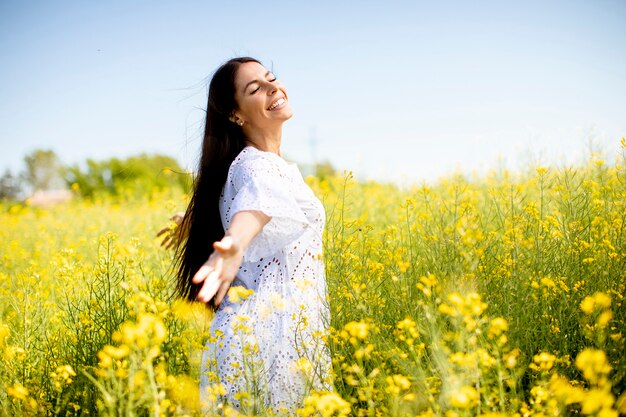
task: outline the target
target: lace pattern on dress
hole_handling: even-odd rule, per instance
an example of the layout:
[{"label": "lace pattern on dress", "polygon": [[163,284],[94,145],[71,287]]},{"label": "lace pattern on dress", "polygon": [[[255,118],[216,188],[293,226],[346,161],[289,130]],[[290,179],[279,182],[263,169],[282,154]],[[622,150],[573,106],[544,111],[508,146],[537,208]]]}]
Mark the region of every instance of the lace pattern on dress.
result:
[{"label": "lace pattern on dress", "polygon": [[246,405],[241,400],[241,394],[252,390],[265,407],[270,407],[279,415],[292,415],[310,389],[330,389],[330,355],[324,340],[327,333],[329,316],[322,252],[322,235],[325,219],[323,206],[304,181],[296,165],[288,163],[277,155],[246,147],[231,164],[220,202],[220,210],[223,226],[227,230],[235,214],[240,211],[259,210],[272,218],[251,243],[244,255],[244,259],[237,275],[231,286],[242,286],[255,291],[249,298],[234,303],[227,297],[221,304],[212,322],[210,336],[204,352],[200,386],[202,398],[209,403],[216,386],[222,385],[224,394],[220,398],[246,413]]}]

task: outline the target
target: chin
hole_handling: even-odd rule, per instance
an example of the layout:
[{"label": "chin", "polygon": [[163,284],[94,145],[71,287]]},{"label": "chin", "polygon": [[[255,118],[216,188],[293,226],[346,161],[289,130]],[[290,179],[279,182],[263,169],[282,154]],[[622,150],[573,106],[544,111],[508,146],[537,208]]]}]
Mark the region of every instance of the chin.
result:
[{"label": "chin", "polygon": [[284,111],[279,115],[277,115],[276,119],[278,119],[282,121],[283,122],[289,120],[293,115],[293,111],[289,110],[290,111]]}]

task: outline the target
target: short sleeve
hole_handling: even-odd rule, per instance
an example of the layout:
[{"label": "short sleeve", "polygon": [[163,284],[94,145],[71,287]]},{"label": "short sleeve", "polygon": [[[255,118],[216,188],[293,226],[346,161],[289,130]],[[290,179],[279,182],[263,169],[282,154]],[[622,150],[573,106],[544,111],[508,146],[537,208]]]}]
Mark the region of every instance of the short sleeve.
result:
[{"label": "short sleeve", "polygon": [[237,212],[252,210],[262,212],[271,218],[261,231],[253,240],[244,254],[244,261],[257,261],[261,258],[269,256],[277,252],[303,234],[309,225],[308,221],[291,192],[291,188],[284,168],[279,165],[277,161],[272,161],[265,158],[257,158],[243,161],[233,170],[233,183],[236,190],[230,209],[228,223]]}]

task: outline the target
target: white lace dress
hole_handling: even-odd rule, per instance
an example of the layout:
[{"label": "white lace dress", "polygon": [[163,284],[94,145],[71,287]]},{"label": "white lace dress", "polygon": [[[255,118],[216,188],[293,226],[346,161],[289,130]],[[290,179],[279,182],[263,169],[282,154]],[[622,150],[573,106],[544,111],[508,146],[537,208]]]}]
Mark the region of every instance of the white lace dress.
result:
[{"label": "white lace dress", "polygon": [[211,334],[204,353],[200,387],[202,398],[211,409],[225,400],[234,407],[250,411],[259,406],[266,407],[291,415],[310,389],[330,389],[330,358],[324,341],[328,325],[329,315],[322,252],[322,235],[325,219],[323,206],[303,180],[296,164],[289,163],[276,154],[259,150],[250,146],[243,149],[231,165],[220,201],[220,210],[223,226],[227,230],[234,215],[239,211],[260,210],[271,218],[247,249],[237,276],[231,286],[242,286],[255,292],[246,299],[232,300],[227,297],[219,306],[211,326]]}]

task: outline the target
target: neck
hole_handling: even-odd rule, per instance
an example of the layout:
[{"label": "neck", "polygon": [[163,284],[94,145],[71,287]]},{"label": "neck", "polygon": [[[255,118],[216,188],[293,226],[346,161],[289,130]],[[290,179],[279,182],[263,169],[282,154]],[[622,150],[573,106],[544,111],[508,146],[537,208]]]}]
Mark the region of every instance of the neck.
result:
[{"label": "neck", "polygon": [[282,126],[277,129],[269,129],[247,128],[244,126],[243,132],[246,139],[246,144],[254,147],[260,150],[274,153],[280,156],[281,154],[280,149],[282,134]]}]

